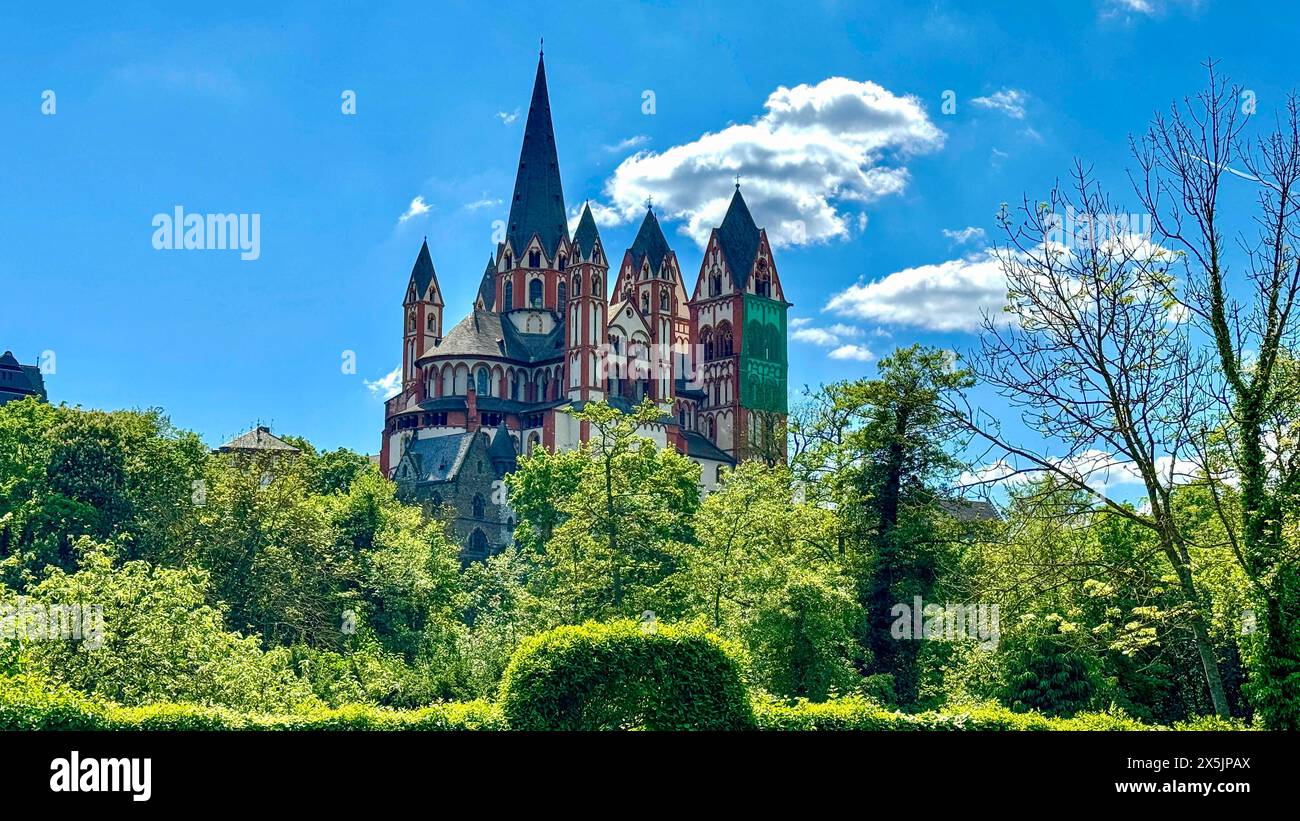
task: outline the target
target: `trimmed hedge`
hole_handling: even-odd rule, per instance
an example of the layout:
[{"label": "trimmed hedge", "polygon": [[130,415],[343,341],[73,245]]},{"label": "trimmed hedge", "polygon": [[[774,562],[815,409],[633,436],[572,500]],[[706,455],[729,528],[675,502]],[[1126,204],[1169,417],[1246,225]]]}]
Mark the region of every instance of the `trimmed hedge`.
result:
[{"label": "trimmed hedge", "polygon": [[[0,731],[30,730],[291,731],[314,730],[351,731],[501,731],[509,729],[536,729],[509,725],[500,706],[482,701],[438,704],[416,710],[394,710],[361,705],[274,715],[244,714],[225,709],[184,704],[161,704],[139,707],[125,707],[88,698],[62,687],[23,677],[0,677]],[[1169,730],[1236,731],[1249,729],[1241,722],[1205,717],[1170,727],[1146,725],[1117,712],[1081,714],[1071,718],[1049,718],[1033,713],[1015,713],[997,706],[975,707],[960,712],[907,714],[892,711],[864,698],[852,696],[821,703],[797,702],[790,704],[763,695],[752,700],[751,726],[767,731],[1133,731]]]},{"label": "trimmed hedge", "polygon": [[500,702],[509,727],[519,730],[734,730],[754,728],[754,717],[737,653],[717,637],[694,628],[659,624],[649,631],[630,619],[557,628],[526,639],[513,655],[502,680]]},{"label": "trimmed hedge", "polygon": [[891,710],[862,697],[850,696],[821,703],[798,701],[792,704],[767,697],[754,699],[754,709],[758,729],[775,731],[1129,731],[1178,730],[1218,731],[1247,729],[1243,723],[1208,717],[1170,727],[1145,724],[1120,711],[1078,714],[1070,718],[1050,718],[1034,712],[1017,713],[1000,706],[981,706],[950,712],[930,712],[907,714]]},{"label": "trimmed hedge", "polygon": [[0,677],[0,731],[24,730],[297,731],[322,730],[347,731],[398,731],[507,730],[501,711],[496,705],[482,701],[437,704],[414,710],[396,710],[364,705],[350,705],[337,709],[315,709],[283,714],[247,714],[223,708],[168,703],[131,707],[95,700],[32,679]]}]

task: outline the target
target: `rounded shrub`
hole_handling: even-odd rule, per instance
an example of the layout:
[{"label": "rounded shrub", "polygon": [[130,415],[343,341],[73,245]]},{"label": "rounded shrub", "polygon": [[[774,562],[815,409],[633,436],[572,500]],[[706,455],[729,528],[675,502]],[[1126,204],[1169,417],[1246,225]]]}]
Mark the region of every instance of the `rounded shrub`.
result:
[{"label": "rounded shrub", "polygon": [[526,639],[511,657],[501,684],[501,704],[507,723],[514,730],[736,730],[753,728],[754,717],[736,653],[716,637],[696,628],[666,625],[646,627],[629,619],[612,622],[560,627]]}]

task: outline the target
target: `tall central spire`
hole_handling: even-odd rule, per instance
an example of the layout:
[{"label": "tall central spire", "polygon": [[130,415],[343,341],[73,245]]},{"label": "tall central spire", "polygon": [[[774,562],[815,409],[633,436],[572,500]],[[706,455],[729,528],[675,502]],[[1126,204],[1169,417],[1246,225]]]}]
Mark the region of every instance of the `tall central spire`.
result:
[{"label": "tall central spire", "polygon": [[509,216],[508,237],[516,253],[521,255],[534,234],[539,236],[548,256],[553,256],[561,238],[568,238],[567,218],[563,198],[543,57],[540,53],[536,76],[525,129],[518,170]]}]

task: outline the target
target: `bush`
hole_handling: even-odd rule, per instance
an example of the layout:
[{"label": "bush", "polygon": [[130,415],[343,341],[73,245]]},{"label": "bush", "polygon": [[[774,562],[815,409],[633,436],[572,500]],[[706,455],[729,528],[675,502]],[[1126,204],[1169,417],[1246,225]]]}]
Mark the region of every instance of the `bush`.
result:
[{"label": "bush", "polygon": [[[1144,724],[1119,711],[1080,714],[1068,719],[1051,718],[1035,713],[1018,713],[999,706],[979,706],[957,712],[928,712],[908,714],[888,709],[874,702],[855,695],[819,703],[800,700],[790,703],[767,697],[756,698],[754,704],[757,727],[762,730],[791,731],[1114,731],[1160,730],[1166,728]],[[1235,729],[1225,726],[1217,729]]]},{"label": "bush", "polygon": [[76,694],[60,686],[30,677],[0,678],[0,731],[39,730],[122,731],[126,730],[201,731],[301,731],[314,730],[353,731],[392,731],[507,730],[499,707],[482,701],[437,704],[415,710],[401,711],[367,705],[350,705],[337,709],[321,708],[278,714],[243,713],[223,708],[171,703],[126,707]]},{"label": "bush", "polygon": [[668,730],[731,730],[752,728],[753,715],[735,651],[714,636],[694,628],[662,625],[648,631],[631,619],[562,627],[529,638],[515,651],[503,677],[500,700],[505,718],[513,730],[606,730],[629,729]]}]

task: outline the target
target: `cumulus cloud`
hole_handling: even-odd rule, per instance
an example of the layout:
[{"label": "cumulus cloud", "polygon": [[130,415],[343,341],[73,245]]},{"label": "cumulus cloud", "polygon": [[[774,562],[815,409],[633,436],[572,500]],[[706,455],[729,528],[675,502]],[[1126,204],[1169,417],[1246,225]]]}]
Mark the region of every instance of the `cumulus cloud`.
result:
[{"label": "cumulus cloud", "polygon": [[825,309],[843,316],[890,324],[906,325],[937,331],[971,331],[978,328],[984,311],[997,312],[1005,305],[1006,285],[1002,262],[991,251],[985,255],[908,268],[870,282],[862,281],[832,296]]},{"label": "cumulus cloud", "polygon": [[765,112],[749,123],[735,124],[659,152],[640,151],[622,161],[604,187],[609,206],[623,223],[641,218],[646,197],[652,197],[661,216],[683,221],[683,231],[702,246],[712,229],[722,220],[733,192],[733,176],[740,173],[743,193],[758,223],[767,228],[770,241],[779,246],[821,242],[850,236],[864,205],[904,190],[909,181],[908,158],[941,148],[946,136],[929,118],[919,98],[894,93],[873,82],[833,76],[818,83],[776,88],[764,103]]},{"label": "cumulus cloud", "polygon": [[496,115],[505,125],[509,125],[516,121],[520,114],[520,109],[516,108],[513,112],[498,111]]},{"label": "cumulus cloud", "polygon": [[[1135,463],[1121,456],[1095,448],[1083,450],[1074,456],[1048,460],[1054,465],[1068,475],[1099,493],[1111,495],[1124,492],[1126,486],[1142,486],[1143,479]],[[1007,459],[999,459],[991,463],[963,472],[959,478],[959,487],[971,487],[989,485],[1015,486],[1041,476],[1047,471],[1031,463],[1020,467]],[[1197,474],[1198,468],[1194,460],[1178,459],[1165,455],[1156,458],[1154,467],[1164,484],[1182,484]]]},{"label": "cumulus cloud", "polygon": [[864,346],[855,344],[846,344],[836,348],[829,353],[829,358],[837,360],[849,360],[865,362],[871,361],[875,358],[874,354]]},{"label": "cumulus cloud", "polygon": [[1003,89],[986,96],[972,98],[971,103],[976,106],[1002,112],[1013,119],[1019,120],[1025,118],[1025,108],[1026,96],[1024,92],[1016,89]]},{"label": "cumulus cloud", "polygon": [[478,200],[468,203],[464,207],[468,210],[473,211],[495,206],[502,204],[501,198],[491,198],[486,195]]},{"label": "cumulus cloud", "polygon": [[795,341],[805,342],[824,347],[839,345],[845,338],[856,338],[862,336],[863,331],[859,328],[841,323],[836,323],[827,327],[818,327],[812,326],[808,318],[798,318],[790,323],[793,329],[791,336]]},{"label": "cumulus cloud", "polygon": [[401,368],[400,364],[389,373],[377,380],[363,380],[363,384],[374,395],[382,399],[388,399],[400,392],[401,380]]},{"label": "cumulus cloud", "polygon": [[405,222],[417,216],[427,213],[431,207],[425,203],[423,195],[414,198],[410,203],[406,212],[399,217],[399,223]]}]

